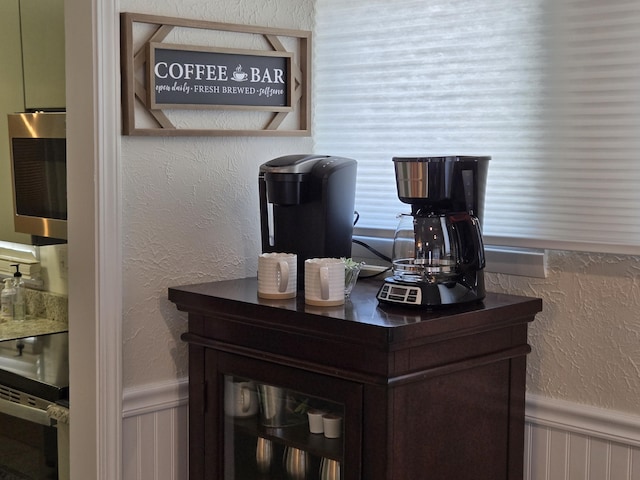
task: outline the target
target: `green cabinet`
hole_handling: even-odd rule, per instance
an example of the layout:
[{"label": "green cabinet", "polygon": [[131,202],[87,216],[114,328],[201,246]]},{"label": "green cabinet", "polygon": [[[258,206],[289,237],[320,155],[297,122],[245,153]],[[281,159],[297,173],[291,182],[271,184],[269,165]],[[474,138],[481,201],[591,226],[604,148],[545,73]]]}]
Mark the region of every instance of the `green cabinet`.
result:
[{"label": "green cabinet", "polygon": [[3,0],[0,4],[0,65],[3,65],[0,69],[0,240],[18,243],[30,243],[30,236],[14,232],[13,209],[13,193],[11,179],[11,170],[7,120],[7,114],[22,111],[24,107],[24,100],[20,30],[20,0]]},{"label": "green cabinet", "polygon": [[36,109],[65,109],[65,101],[64,0],[1,0],[0,5],[0,203],[0,241],[29,244],[31,236],[14,232],[13,209],[13,194],[11,178],[10,148],[8,139],[7,114]]},{"label": "green cabinet", "polygon": [[63,109],[65,105],[65,71],[64,0],[20,0],[24,86],[24,95],[25,109]]}]

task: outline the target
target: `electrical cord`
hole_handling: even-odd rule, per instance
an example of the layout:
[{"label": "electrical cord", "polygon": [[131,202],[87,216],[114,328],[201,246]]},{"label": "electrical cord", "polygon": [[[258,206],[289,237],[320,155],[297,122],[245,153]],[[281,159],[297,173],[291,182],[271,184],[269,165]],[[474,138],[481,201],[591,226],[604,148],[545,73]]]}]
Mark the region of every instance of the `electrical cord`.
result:
[{"label": "electrical cord", "polygon": [[361,241],[356,239],[352,239],[352,243],[359,245],[363,247],[368,250],[381,259],[386,261],[387,262],[391,263],[392,261],[389,257],[383,254],[374,248],[364,242]]},{"label": "electrical cord", "polygon": [[[377,250],[364,242],[352,238],[352,243],[359,245],[366,249],[375,255],[379,258],[389,263],[392,263],[392,259]],[[391,267],[387,267],[387,268],[377,273],[371,275],[363,276],[361,274],[361,278],[374,278],[381,275],[385,274],[391,270]],[[359,213],[356,211],[353,212],[355,217],[353,225],[356,225],[360,217]]]}]

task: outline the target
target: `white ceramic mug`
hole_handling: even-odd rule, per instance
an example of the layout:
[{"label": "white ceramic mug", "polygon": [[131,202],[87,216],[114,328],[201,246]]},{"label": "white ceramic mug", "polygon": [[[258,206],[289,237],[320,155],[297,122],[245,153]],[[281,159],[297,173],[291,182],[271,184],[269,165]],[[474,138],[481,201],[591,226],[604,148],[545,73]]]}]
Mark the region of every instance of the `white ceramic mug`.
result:
[{"label": "white ceramic mug", "polygon": [[296,296],[297,282],[297,255],[290,253],[262,253],[258,259],[258,296],[262,298],[273,299],[293,298]]},{"label": "white ceramic mug", "polygon": [[310,305],[319,306],[335,306],[344,304],[344,295],[345,269],[344,262],[338,258],[313,258],[305,261],[304,267],[305,269],[305,302]]},{"label": "white ceramic mug", "polygon": [[224,401],[225,413],[230,416],[239,417],[248,417],[257,414],[258,410],[258,401],[255,384],[251,381],[237,380],[230,376],[225,376],[225,390]]}]

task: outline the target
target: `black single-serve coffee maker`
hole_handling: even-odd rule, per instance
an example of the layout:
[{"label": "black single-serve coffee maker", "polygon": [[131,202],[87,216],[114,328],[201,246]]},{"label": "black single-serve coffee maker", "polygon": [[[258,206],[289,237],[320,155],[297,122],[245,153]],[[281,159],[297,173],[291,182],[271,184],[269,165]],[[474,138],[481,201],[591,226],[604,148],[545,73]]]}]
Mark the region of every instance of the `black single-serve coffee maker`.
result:
[{"label": "black single-serve coffee maker", "polygon": [[321,155],[303,154],[278,157],[260,166],[259,175],[259,188],[262,246],[263,253],[272,252],[296,253],[298,262],[298,288],[304,288],[304,261],[309,258],[324,257],[351,257],[357,162],[352,159]]},{"label": "black single-serve coffee maker", "polygon": [[411,214],[402,215],[395,233],[392,257],[393,276],[387,278],[376,296],[383,303],[428,307],[457,304],[482,300],[485,296],[484,274],[485,260],[481,231],[489,157],[461,156],[446,156],[442,157],[393,157],[399,200],[411,205]]}]

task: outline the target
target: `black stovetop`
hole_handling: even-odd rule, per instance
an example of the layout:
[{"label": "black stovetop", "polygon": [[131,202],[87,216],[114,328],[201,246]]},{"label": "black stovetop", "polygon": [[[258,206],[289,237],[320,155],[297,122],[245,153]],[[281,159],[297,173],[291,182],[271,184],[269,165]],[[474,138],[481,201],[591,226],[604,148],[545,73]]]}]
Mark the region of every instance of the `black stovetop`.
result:
[{"label": "black stovetop", "polygon": [[0,385],[31,395],[54,402],[68,399],[69,379],[68,352],[68,332],[59,333],[0,342]]}]

